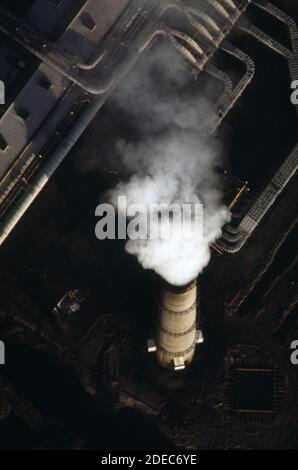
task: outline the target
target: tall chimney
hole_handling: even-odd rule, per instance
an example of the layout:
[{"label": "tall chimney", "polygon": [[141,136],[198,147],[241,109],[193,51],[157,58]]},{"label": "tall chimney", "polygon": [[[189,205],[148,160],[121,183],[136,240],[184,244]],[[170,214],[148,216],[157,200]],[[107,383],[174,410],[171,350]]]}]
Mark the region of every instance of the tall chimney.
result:
[{"label": "tall chimney", "polygon": [[165,284],[162,290],[159,300],[157,322],[156,327],[155,340],[149,340],[148,345],[149,352],[156,351],[159,364],[167,369],[181,370],[191,363],[194,355],[196,344],[203,342],[202,331],[197,329],[198,290],[196,281],[193,282],[183,287],[179,287]]}]

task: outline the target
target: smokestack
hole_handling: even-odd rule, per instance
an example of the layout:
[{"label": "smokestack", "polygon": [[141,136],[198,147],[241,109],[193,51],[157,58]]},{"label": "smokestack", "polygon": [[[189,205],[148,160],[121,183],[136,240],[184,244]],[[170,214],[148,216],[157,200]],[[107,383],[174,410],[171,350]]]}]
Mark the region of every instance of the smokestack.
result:
[{"label": "smokestack", "polygon": [[198,305],[198,291],[197,282],[193,281],[185,286],[173,286],[169,284],[165,284],[160,295],[156,328],[155,340],[149,340],[148,345],[148,352],[156,351],[158,361],[162,367],[174,370],[182,370],[192,361],[195,351],[196,344],[203,342],[202,332],[198,328],[198,321],[197,317]]}]

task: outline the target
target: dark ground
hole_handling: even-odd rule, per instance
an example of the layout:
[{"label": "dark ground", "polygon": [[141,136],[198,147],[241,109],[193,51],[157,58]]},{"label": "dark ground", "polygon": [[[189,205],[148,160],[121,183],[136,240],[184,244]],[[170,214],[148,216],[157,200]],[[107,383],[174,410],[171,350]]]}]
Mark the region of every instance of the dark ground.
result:
[{"label": "dark ground", "polygon": [[[197,448],[298,448],[298,370],[289,361],[291,340],[298,339],[296,242],[297,238],[297,177],[293,180],[246,246],[238,255],[222,257],[214,253],[211,263],[200,278],[202,292],[201,305],[205,342],[198,352],[195,361],[186,374],[173,377],[158,368],[154,360],[145,354],[145,343],[153,324],[156,280],[152,274],[141,269],[135,260],[124,253],[123,246],[117,242],[98,242],[94,235],[94,209],[105,189],[118,180],[102,162],[102,155],[121,131],[111,117],[112,111],[107,104],[68,157],[0,252],[1,307],[0,311],[1,337],[7,345],[6,365],[0,368],[0,448],[165,448],[180,447]],[[232,41],[255,58],[257,74],[253,83],[220,129],[229,145],[225,150],[232,173],[250,181],[253,200],[297,140],[297,121],[289,100],[289,76],[285,63],[252,40],[239,36]],[[241,423],[234,419],[229,407],[227,376],[229,368],[229,350],[239,347],[256,347],[256,361],[267,362],[284,376],[285,386],[283,405],[272,424]],[[56,317],[51,311],[63,294],[71,289],[79,289],[85,296],[81,311],[75,319]],[[281,2],[294,17],[294,2]]]}]

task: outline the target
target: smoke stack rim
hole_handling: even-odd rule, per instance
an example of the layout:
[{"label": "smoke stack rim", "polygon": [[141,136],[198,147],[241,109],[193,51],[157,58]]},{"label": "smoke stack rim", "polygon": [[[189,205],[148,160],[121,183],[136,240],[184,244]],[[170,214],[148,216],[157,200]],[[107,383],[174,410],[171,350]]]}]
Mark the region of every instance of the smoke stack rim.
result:
[{"label": "smoke stack rim", "polygon": [[166,291],[170,293],[177,294],[185,293],[193,289],[197,286],[197,281],[196,279],[192,281],[185,285],[176,285],[168,283],[166,280],[162,280],[162,290]]}]

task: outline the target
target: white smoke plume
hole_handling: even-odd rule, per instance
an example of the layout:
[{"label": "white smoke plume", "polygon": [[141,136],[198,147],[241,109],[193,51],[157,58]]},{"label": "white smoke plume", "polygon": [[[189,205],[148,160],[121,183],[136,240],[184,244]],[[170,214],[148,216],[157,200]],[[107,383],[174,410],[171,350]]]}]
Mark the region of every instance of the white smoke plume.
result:
[{"label": "white smoke plume", "polygon": [[125,113],[135,131],[136,137],[129,140],[119,140],[116,145],[131,178],[119,184],[110,194],[111,201],[115,204],[118,196],[126,195],[128,204],[145,204],[149,209],[152,204],[194,203],[202,203],[204,207],[203,239],[192,231],[192,238],[181,237],[181,233],[176,233],[174,223],[170,240],[129,240],[126,244],[126,251],[135,256],[145,269],[152,269],[172,285],[184,285],[196,278],[210,261],[210,246],[221,234],[221,228],[230,218],[229,210],[223,205],[219,179],[215,169],[221,159],[221,150],[219,144],[207,142],[206,136],[199,131],[203,122],[214,117],[214,113],[207,99],[194,97],[193,76],[178,66],[177,53],[164,47],[150,55],[150,61],[143,60],[143,64],[117,89],[113,97],[113,104],[119,111]]}]

